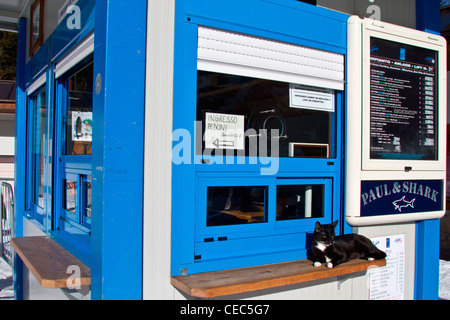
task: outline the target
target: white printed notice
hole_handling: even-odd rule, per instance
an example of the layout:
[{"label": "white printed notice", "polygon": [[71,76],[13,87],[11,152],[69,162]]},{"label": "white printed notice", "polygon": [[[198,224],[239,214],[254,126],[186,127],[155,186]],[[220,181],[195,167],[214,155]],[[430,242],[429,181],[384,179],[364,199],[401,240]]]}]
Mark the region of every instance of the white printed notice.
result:
[{"label": "white printed notice", "polygon": [[325,88],[314,87],[303,85],[290,83],[290,107],[295,108],[299,108],[317,110],[323,111],[334,112],[335,108],[334,97],[334,90]]},{"label": "white printed notice", "polygon": [[372,269],[369,272],[369,290],[370,300],[404,300],[404,280],[405,258],[405,241],[404,234],[390,236],[371,238],[371,240],[376,246],[387,254],[386,261],[386,266]]},{"label": "white printed notice", "polygon": [[244,123],[245,117],[242,115],[211,113],[205,112],[205,132],[204,134],[205,148],[216,149],[231,149],[244,150]]},{"label": "white printed notice", "polygon": [[77,112],[73,111],[71,120],[72,124],[72,141],[92,141],[92,112]]}]

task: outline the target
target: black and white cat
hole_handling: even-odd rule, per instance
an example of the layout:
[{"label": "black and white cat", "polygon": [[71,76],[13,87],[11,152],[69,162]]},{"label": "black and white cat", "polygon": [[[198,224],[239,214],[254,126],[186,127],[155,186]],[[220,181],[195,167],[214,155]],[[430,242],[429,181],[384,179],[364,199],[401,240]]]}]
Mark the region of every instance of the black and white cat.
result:
[{"label": "black and white cat", "polygon": [[386,258],[386,253],[378,249],[369,239],[364,236],[355,234],[348,234],[339,236],[335,236],[334,229],[338,222],[336,221],[326,225],[322,225],[318,222],[316,222],[312,242],[312,249],[314,266],[318,267],[325,263],[328,268],[332,268],[342,263],[352,259],[366,259],[370,261]]}]

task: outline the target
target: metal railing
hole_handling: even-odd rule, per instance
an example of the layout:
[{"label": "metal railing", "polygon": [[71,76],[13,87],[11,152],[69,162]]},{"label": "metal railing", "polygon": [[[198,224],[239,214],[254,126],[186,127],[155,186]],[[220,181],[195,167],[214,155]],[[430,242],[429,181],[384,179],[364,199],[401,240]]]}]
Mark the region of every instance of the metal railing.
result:
[{"label": "metal railing", "polygon": [[1,221],[0,225],[1,245],[0,249],[1,251],[1,257],[11,266],[13,266],[13,250],[11,244],[11,239],[14,232],[13,228],[14,226],[14,201],[13,190],[12,185],[6,182],[1,182],[0,203],[0,213]]}]

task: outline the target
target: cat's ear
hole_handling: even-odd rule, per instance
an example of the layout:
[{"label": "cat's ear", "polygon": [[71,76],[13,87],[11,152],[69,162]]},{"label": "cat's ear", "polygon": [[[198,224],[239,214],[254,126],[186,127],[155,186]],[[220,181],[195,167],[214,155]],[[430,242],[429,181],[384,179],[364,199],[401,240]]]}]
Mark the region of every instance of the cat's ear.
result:
[{"label": "cat's ear", "polygon": [[315,232],[320,232],[322,230],[322,226],[321,226],[320,222],[317,221],[315,224]]},{"label": "cat's ear", "polygon": [[332,228],[336,228],[334,227],[338,224],[338,220],[335,221],[331,224]]}]

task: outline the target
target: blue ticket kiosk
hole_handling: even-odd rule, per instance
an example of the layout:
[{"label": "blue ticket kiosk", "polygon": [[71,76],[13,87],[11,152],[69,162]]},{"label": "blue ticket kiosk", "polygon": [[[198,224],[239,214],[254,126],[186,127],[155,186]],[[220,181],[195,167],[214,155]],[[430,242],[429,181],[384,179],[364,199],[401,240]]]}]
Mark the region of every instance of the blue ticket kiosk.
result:
[{"label": "blue ticket kiosk", "polygon": [[[60,7],[42,9],[44,0],[25,8],[19,27],[17,112],[16,239],[15,285],[17,298],[138,299],[183,299],[195,296],[186,284],[195,275],[215,280],[217,273],[269,265],[275,268],[298,261],[311,275],[314,271],[307,259],[315,223],[327,224],[337,220],[336,234],[359,232],[390,249],[403,244],[395,253],[403,254],[404,278],[393,279],[403,286],[398,296],[405,299],[436,298],[436,222],[444,212],[445,176],[445,82],[445,44],[439,36],[372,20],[365,20],[327,8],[292,0],[211,1],[207,0],[120,1],[60,1]],[[296,282],[244,291],[223,291],[228,298],[260,297],[274,299],[367,299],[380,297],[376,273],[361,264],[342,273],[325,269],[327,276]],[[61,247],[71,266],[80,264],[89,275],[79,276],[76,268],[66,269],[52,288],[44,285],[37,270],[52,259],[33,260],[26,252],[25,243],[34,250],[47,243]],[[438,2],[416,1],[429,9],[417,14],[427,16],[439,8]],[[385,95],[395,105],[381,117],[379,105]],[[42,37],[30,31],[43,26]],[[405,90],[422,92],[421,99]],[[426,288],[422,285],[433,278],[432,285]],[[374,82],[387,82],[375,89]]]}]

